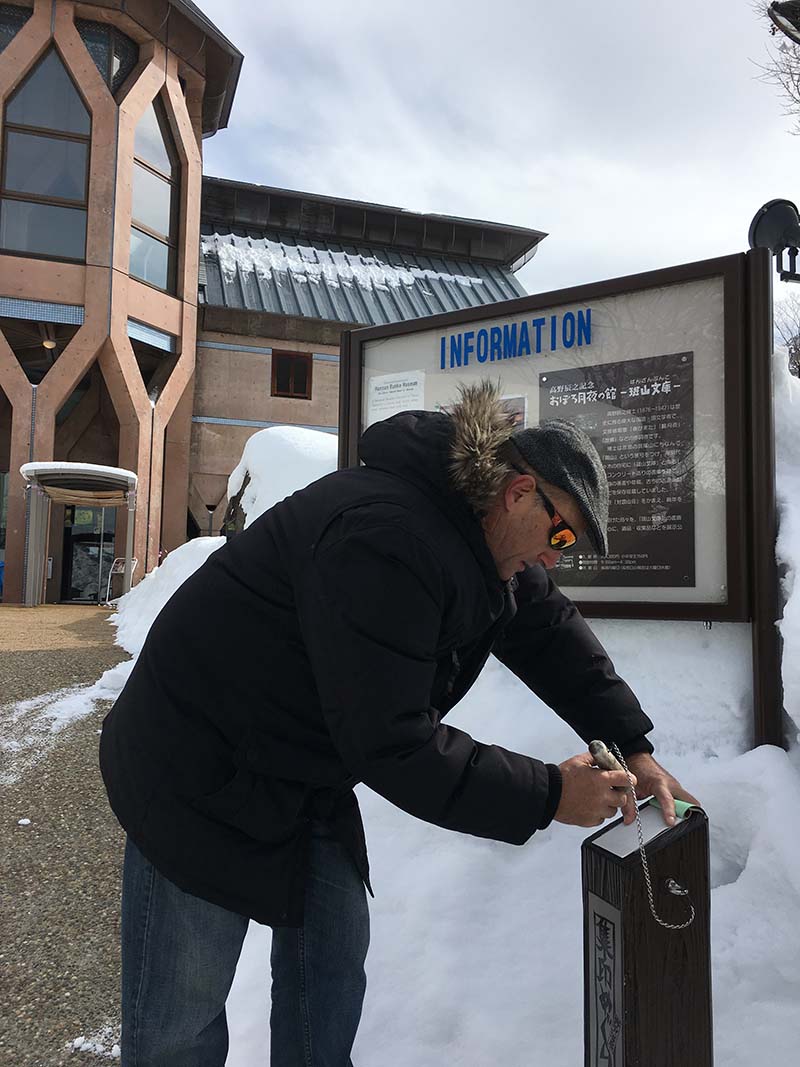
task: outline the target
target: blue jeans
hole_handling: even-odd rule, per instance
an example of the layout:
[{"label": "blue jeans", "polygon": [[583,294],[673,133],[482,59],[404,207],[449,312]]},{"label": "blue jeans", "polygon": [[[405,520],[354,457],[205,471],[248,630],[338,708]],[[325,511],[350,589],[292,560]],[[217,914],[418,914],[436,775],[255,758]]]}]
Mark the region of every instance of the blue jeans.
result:
[{"label": "blue jeans", "polygon": [[[122,899],[122,1010],[121,1067],[223,1067],[229,1049],[225,1008],[249,919],[182,891],[156,871],[128,839],[125,854]],[[364,885],[352,860],[322,822],[314,822],[304,920],[302,928],[274,928],[272,946],[271,1067],[352,1067],[350,1053],[359,1023],[366,984],[364,966],[369,940],[369,916]]]}]

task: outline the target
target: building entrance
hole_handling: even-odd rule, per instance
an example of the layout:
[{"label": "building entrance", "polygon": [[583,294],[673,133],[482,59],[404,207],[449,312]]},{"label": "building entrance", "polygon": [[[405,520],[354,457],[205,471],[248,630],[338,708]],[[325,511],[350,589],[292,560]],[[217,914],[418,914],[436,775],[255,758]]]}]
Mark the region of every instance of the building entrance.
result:
[{"label": "building entrance", "polygon": [[61,600],[68,602],[101,603],[105,598],[109,575],[115,554],[114,540],[116,520],[116,508],[93,507],[73,505],[65,507]]}]

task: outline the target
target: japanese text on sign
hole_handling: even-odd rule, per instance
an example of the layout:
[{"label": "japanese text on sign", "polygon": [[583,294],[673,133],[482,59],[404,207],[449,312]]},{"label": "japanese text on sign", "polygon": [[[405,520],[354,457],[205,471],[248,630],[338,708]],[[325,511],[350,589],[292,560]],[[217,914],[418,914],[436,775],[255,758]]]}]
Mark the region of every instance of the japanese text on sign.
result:
[{"label": "japanese text on sign", "polygon": [[609,484],[609,557],[602,558],[588,551],[562,554],[556,575],[567,586],[628,586],[691,587],[695,584],[693,352],[673,354],[542,374],[539,378],[540,419],[559,418],[574,422],[590,435],[603,461]]}]

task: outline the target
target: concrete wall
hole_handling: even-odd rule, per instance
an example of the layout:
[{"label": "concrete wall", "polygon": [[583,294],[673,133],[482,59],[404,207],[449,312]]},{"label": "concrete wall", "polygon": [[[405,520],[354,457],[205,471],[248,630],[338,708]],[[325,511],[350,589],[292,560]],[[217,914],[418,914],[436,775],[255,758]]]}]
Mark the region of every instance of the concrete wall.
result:
[{"label": "concrete wall", "polygon": [[[226,490],[228,477],[238,463],[247,440],[267,422],[336,429],[338,420],[339,347],[295,340],[289,345],[285,340],[223,333],[199,332],[198,341],[191,441],[189,507],[202,533],[207,533],[209,528],[207,504],[216,504],[211,528],[218,533],[227,503]],[[312,387],[310,400],[271,397],[272,348],[277,350],[313,353]]]}]

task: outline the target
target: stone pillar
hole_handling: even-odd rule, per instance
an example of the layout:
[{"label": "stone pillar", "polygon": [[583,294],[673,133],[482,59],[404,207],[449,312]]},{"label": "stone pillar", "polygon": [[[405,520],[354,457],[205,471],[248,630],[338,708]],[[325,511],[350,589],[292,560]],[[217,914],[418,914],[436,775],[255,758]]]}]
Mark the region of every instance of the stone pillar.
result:
[{"label": "stone pillar", "polygon": [[186,536],[189,490],[190,451],[194,390],[194,376],[187,385],[174,413],[167,426],[166,435],[163,479],[165,488],[161,539],[163,547],[170,551],[186,542]]},{"label": "stone pillar", "polygon": [[[25,543],[26,509],[24,490],[25,483],[19,472],[20,467],[30,460],[32,398],[32,388],[17,364],[21,381],[15,389],[6,378],[1,384],[12,405],[12,419],[5,559],[3,602],[8,603],[21,603],[23,594],[23,578]],[[3,340],[0,344],[0,358],[2,358],[2,349],[8,347]]]}]

